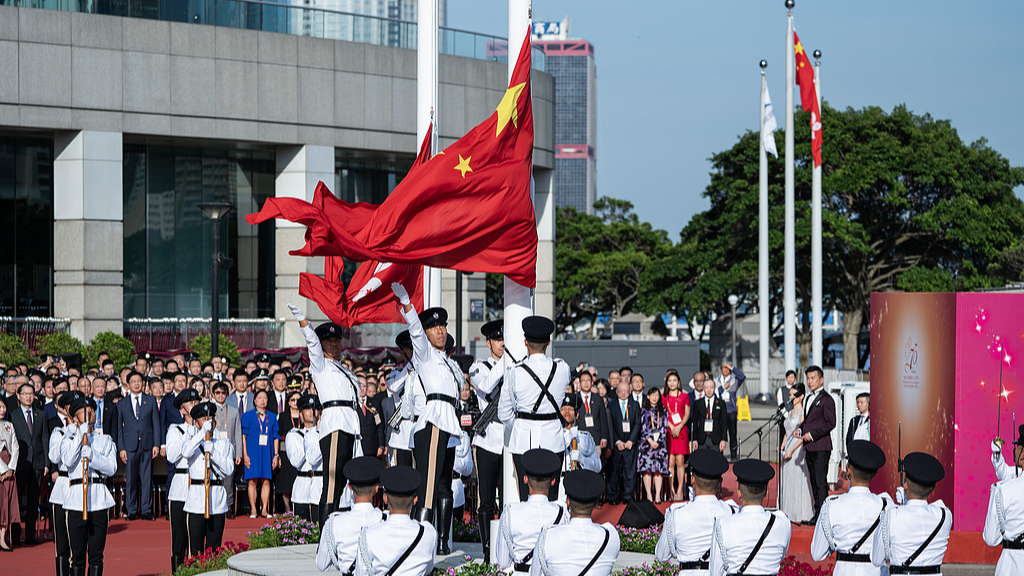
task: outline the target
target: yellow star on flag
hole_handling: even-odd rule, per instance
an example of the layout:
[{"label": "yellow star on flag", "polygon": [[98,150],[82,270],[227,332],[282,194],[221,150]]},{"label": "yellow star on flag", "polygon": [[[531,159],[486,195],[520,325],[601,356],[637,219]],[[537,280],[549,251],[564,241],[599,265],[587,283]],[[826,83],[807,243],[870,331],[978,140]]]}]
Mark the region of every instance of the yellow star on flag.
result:
[{"label": "yellow star on flag", "polygon": [[518,128],[518,116],[517,103],[520,96],[526,85],[525,82],[507,89],[497,108],[498,119],[496,131],[496,137],[500,135],[511,119],[514,126]]},{"label": "yellow star on flag", "polygon": [[797,42],[795,46],[795,54],[803,54],[804,50],[802,46],[802,43],[798,42]]},{"label": "yellow star on flag", "polygon": [[464,179],[467,172],[471,172],[473,171],[469,164],[471,157],[464,158],[459,154],[459,161],[458,165],[453,169],[460,170]]}]

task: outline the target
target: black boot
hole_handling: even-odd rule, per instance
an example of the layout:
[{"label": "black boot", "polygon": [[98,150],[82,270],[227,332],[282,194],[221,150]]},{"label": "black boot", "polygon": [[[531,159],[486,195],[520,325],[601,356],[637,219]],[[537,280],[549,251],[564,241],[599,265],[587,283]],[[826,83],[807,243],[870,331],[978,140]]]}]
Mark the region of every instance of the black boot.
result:
[{"label": "black boot", "polygon": [[56,556],[56,572],[57,576],[70,576],[70,557],[66,556]]},{"label": "black boot", "polygon": [[483,555],[483,560],[484,564],[490,564],[490,523],[492,519],[490,514],[484,515],[478,513],[478,523]]},{"label": "black boot", "polygon": [[103,570],[103,564],[97,565],[90,564],[88,567],[88,576],[102,576]]},{"label": "black boot", "polygon": [[173,576],[174,572],[176,572],[179,567],[184,563],[184,557],[180,556],[172,556],[171,561],[172,566],[172,570],[171,575]]},{"label": "black boot", "polygon": [[325,503],[324,505],[320,506],[318,524],[320,529],[322,530],[325,523],[330,514],[334,512],[337,506],[337,503]]},{"label": "black boot", "polygon": [[435,516],[433,509],[420,508],[414,512],[414,518],[419,521],[428,523],[433,525]]},{"label": "black boot", "polygon": [[86,576],[86,566],[70,566],[70,576]]},{"label": "black boot", "polygon": [[449,542],[449,537],[451,530],[453,511],[453,498],[440,498],[438,501],[438,508],[436,512],[435,521],[438,534],[438,538],[437,555],[447,555],[451,554],[451,550]]}]

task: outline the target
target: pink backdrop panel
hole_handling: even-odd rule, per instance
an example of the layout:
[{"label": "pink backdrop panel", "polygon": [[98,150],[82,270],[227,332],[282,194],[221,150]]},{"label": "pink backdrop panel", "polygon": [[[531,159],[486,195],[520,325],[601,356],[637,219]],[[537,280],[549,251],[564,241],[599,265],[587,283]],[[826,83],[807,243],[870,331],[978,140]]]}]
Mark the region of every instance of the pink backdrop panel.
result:
[{"label": "pink backdrop panel", "polygon": [[[996,481],[991,460],[990,444],[997,433],[997,404],[1001,404],[998,432],[1008,445],[1017,437],[1012,424],[1016,412],[1018,426],[1024,423],[1024,294],[957,293],[956,345],[956,401],[955,426],[956,432],[954,525],[957,530],[982,531],[989,498],[989,486]],[[1002,364],[1002,384],[1004,392],[1000,401],[1000,364]],[[1012,459],[1012,452],[1007,449],[1008,461]]]}]

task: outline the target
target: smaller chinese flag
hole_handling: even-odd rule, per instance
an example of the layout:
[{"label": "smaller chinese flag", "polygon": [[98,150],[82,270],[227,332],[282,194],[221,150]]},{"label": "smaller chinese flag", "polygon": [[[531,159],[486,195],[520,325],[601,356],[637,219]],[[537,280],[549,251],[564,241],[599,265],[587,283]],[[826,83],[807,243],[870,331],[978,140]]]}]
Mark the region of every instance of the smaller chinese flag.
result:
[{"label": "smaller chinese flag", "polygon": [[794,32],[795,60],[796,72],[796,84],[800,86],[801,102],[803,110],[811,113],[810,125],[812,132],[812,154],[815,167],[819,167],[821,163],[822,130],[820,110],[817,97],[813,68],[795,31]]}]

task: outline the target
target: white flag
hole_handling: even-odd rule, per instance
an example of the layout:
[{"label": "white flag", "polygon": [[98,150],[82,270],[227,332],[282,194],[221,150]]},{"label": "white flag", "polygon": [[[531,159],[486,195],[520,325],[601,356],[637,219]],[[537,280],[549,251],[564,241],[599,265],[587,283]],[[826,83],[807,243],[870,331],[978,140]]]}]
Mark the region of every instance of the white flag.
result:
[{"label": "white flag", "polygon": [[764,146],[766,152],[778,158],[778,154],[776,144],[774,137],[774,132],[778,127],[774,113],[770,97],[766,83],[763,83],[762,87],[763,91],[764,109],[764,121],[761,135]]}]

